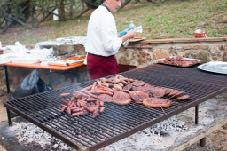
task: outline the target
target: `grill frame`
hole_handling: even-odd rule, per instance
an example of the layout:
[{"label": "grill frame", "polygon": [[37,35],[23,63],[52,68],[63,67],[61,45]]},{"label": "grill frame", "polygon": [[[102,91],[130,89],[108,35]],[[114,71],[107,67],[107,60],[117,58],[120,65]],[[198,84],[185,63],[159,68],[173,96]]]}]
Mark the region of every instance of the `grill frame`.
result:
[{"label": "grill frame", "polygon": [[[39,119],[36,119],[32,116],[24,112],[16,106],[12,105],[12,102],[15,102],[22,99],[14,100],[16,99],[14,99],[10,100],[4,104],[7,109],[7,110],[11,110],[31,122],[48,132],[52,135],[62,140],[69,145],[79,150],[95,150],[108,145],[120,139],[125,138],[136,132],[144,129],[154,124],[162,121],[172,116],[182,112],[187,109],[196,106],[210,98],[211,98],[222,92],[227,90],[225,86],[226,82],[224,82],[220,79],[217,78],[223,75],[218,75],[200,71],[195,69],[195,66],[194,68],[190,68],[184,69],[171,67],[160,65],[154,65],[141,69],[135,69],[122,73],[123,76],[127,75],[133,77],[133,76],[137,76],[136,73],[141,74],[138,72],[145,72],[142,74],[146,75],[149,72],[151,77],[156,77],[161,79],[164,77],[157,77],[156,73],[155,72],[165,73],[166,70],[162,70],[164,69],[180,71],[181,70],[196,70],[196,72],[200,72],[200,74],[208,76],[208,77],[213,75],[217,81],[218,84],[221,88],[208,94],[206,94],[202,97],[194,100],[190,102],[186,102],[183,106],[177,106],[177,109],[171,111],[166,114],[162,113],[162,114],[159,113],[160,116],[156,117],[155,119],[151,119],[150,121],[138,125],[132,129],[121,134],[115,136],[91,146],[92,147],[85,147],[69,138],[68,136],[64,135],[58,131],[47,125],[48,121],[40,122]],[[90,81],[83,84],[76,84],[72,86],[66,87],[56,91],[51,91],[38,94],[24,98],[23,99],[28,100],[33,97],[42,96],[46,96],[49,94],[53,95],[54,93],[58,94],[65,91],[74,91],[78,89],[82,88],[90,84],[95,81]],[[178,75],[172,74],[171,74],[167,76],[163,75],[166,79],[163,80],[173,80],[181,81],[185,80],[184,77]],[[208,84],[203,82],[198,81],[199,84],[203,84],[206,85]],[[143,77],[145,80],[150,78],[150,77],[144,78],[146,77]],[[187,80],[192,83],[196,81],[191,80],[193,81]],[[199,79],[199,77],[195,77],[195,79]],[[168,87],[173,88],[175,87],[168,86]],[[112,104],[110,104],[110,106],[115,106]],[[70,116],[64,115],[68,118]],[[223,78],[227,80],[227,77]],[[142,79],[138,78],[136,78],[140,80]],[[155,108],[156,112],[158,113],[156,109]],[[151,76],[152,73],[154,75]],[[160,86],[164,86],[166,85],[162,85]],[[130,74],[133,73],[135,74]],[[58,118],[59,119],[62,117]],[[73,119],[75,118],[70,118]]]}]

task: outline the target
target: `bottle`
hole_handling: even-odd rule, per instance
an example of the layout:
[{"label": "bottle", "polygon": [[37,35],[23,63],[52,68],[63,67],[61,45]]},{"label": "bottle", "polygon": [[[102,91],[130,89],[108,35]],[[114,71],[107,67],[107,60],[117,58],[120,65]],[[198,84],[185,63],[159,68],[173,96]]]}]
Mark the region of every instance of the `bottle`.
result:
[{"label": "bottle", "polygon": [[127,28],[123,30],[118,33],[121,38],[122,36],[126,35],[129,29]]},{"label": "bottle", "polygon": [[135,27],[134,22],[131,20],[129,24],[129,28],[128,26],[129,30],[130,31],[134,31]]}]

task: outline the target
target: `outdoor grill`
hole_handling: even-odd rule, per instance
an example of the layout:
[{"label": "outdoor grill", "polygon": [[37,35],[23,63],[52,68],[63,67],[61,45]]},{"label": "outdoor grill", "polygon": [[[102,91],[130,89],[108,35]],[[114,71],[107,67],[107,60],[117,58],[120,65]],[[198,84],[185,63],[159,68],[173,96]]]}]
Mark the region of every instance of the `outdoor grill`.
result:
[{"label": "outdoor grill", "polygon": [[131,103],[130,105],[124,106],[119,106],[112,103],[105,103],[106,108],[104,112],[95,118],[89,115],[77,117],[72,117],[64,113],[59,112],[59,107],[61,103],[60,93],[65,92],[73,92],[89,85],[95,81],[91,81],[66,87],[56,91],[52,91],[41,93],[24,98],[18,99],[12,99],[5,103],[5,105],[9,114],[9,123],[11,120],[9,109],[48,132],[52,135],[62,140],[69,145],[77,149],[84,150],[95,150],[104,146],[106,146],[118,140],[126,137],[140,130],[142,130],[154,124],[164,120],[171,116],[179,113],[191,107],[196,107],[196,121],[198,124],[198,105],[202,102],[226,90],[227,82],[227,76],[200,71],[197,67],[187,68],[179,68],[168,66],[155,64],[142,69],[135,69],[122,73],[123,76],[144,81],[151,84],[185,91],[185,93],[191,96],[191,100],[179,102],[174,101],[173,105],[166,109],[155,108],[151,109],[145,107],[141,105]]}]

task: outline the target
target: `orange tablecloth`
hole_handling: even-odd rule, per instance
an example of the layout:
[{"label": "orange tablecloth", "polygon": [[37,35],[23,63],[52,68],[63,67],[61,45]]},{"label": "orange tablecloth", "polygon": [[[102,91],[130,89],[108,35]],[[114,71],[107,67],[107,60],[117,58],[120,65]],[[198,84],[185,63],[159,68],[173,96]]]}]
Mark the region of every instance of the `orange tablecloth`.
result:
[{"label": "orange tablecloth", "polygon": [[[83,61],[79,62],[78,62],[71,64],[67,65],[69,66],[64,66],[50,65],[46,65],[39,63],[26,63],[10,62],[2,64],[0,64],[1,65],[11,67],[19,67],[26,68],[41,69],[59,70],[63,70],[62,71],[71,69],[83,66]],[[86,58],[82,56],[80,57],[73,57],[67,59],[74,60],[82,60]]]},{"label": "orange tablecloth", "polygon": [[76,63],[66,66],[59,66],[47,65],[43,65],[39,63],[34,64],[22,63],[15,63],[11,62],[13,63],[6,63],[3,65],[10,67],[19,67],[28,68],[43,69],[58,70],[63,70],[61,71],[71,69],[83,66],[83,62],[80,62]]}]

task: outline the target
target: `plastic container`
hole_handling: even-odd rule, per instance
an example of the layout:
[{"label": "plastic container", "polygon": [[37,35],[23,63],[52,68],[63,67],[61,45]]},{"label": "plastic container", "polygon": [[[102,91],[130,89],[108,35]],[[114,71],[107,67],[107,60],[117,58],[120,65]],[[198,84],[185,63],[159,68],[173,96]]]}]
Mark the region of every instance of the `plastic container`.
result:
[{"label": "plastic container", "polygon": [[202,38],[207,37],[207,34],[203,28],[196,28],[196,29],[193,33],[194,37],[198,38]]},{"label": "plastic container", "polygon": [[129,24],[129,28],[128,26],[129,30],[130,31],[134,31],[135,27],[135,25],[133,21],[131,20]]},{"label": "plastic container", "polygon": [[201,32],[203,33],[193,33],[194,37],[198,38],[202,38],[207,37],[207,33],[205,32]]}]

